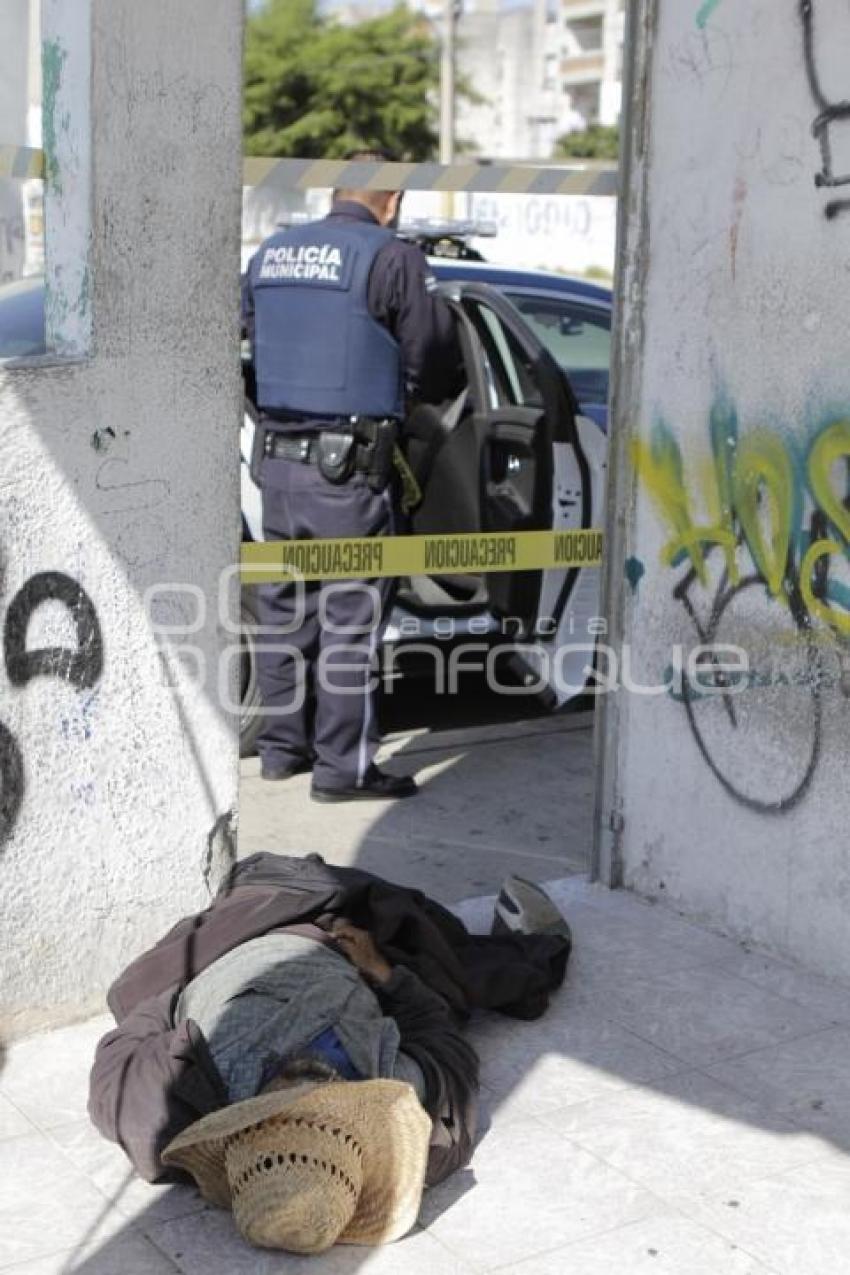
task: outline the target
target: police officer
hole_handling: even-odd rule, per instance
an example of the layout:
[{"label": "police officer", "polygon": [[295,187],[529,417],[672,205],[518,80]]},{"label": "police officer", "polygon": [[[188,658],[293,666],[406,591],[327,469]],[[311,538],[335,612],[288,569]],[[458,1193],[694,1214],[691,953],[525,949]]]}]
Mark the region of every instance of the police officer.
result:
[{"label": "police officer", "polygon": [[[342,189],[335,191],[330,215],[319,221],[278,231],[263,243],[249,265],[243,288],[243,317],[253,349],[263,455],[260,465],[264,535],[270,540],[394,535],[398,527],[391,456],[408,400],[442,402],[459,393],[464,379],[452,313],[436,292],[423,252],[395,236],[402,192]],[[395,584],[394,580],[261,587],[258,674],[266,715],[258,741],[264,779],[283,779],[312,768],[312,798],[322,801],[409,797],[417,791],[414,779],[385,774],[372,762],[378,743],[374,657]],[[354,160],[379,160],[376,154],[360,154]]]}]

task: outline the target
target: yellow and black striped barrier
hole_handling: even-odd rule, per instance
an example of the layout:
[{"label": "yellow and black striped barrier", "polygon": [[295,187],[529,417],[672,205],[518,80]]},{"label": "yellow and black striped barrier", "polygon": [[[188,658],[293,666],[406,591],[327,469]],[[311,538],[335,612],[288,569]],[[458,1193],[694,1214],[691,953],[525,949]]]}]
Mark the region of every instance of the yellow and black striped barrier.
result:
[{"label": "yellow and black striped barrier", "polygon": [[393,577],[478,574],[597,566],[601,564],[604,536],[599,529],[569,531],[532,531],[513,533],[477,533],[441,536],[436,535],[281,541],[243,544],[241,554],[241,575],[244,584]]},{"label": "yellow and black striped barrier", "polygon": [[451,192],[457,191],[546,195],[616,196],[618,190],[618,173],[616,164],[583,164],[566,166],[500,165],[457,163],[446,165],[435,163],[400,163],[260,158],[249,158],[244,161],[244,185],[303,190],[334,187],[353,189],[405,190]]},{"label": "yellow and black striped barrier", "polygon": [[[281,190],[304,190],[337,187],[357,189],[409,190],[451,192],[457,191],[556,195],[616,196],[618,188],[617,165],[608,163],[592,163],[564,166],[417,163],[394,163],[245,157],[243,183],[247,186],[265,186]],[[38,149],[0,144],[0,177],[21,180],[44,177],[44,153]]]}]

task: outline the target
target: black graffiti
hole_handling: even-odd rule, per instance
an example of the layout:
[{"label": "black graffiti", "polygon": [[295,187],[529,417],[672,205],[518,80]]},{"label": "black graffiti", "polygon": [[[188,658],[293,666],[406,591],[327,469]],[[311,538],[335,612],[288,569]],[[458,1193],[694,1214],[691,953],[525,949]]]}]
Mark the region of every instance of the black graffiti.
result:
[{"label": "black graffiti", "polygon": [[828,202],[824,209],[824,213],[827,220],[831,220],[843,213],[850,211],[850,199],[846,199],[835,200]]},{"label": "black graffiti", "polygon": [[[824,695],[836,679],[828,669],[823,646],[816,640],[814,619],[803,597],[800,574],[790,549],[785,568],[782,614],[791,620],[801,661],[795,679],[803,704],[797,740],[799,751],[797,774],[788,777],[784,789],[759,793],[744,788],[743,776],[735,770],[734,753],[726,757],[723,742],[730,743],[743,725],[736,695],[723,693],[729,685],[711,650],[722,641],[722,625],[743,602],[744,611],[755,593],[763,597],[766,580],[757,572],[733,583],[724,568],[710,602],[710,612],[706,620],[699,619],[692,595],[700,581],[693,565],[673,590],[673,596],[684,608],[696,630],[700,644],[706,648],[704,674],[697,686],[684,678],[682,685],[682,698],[693,737],[706,764],[727,793],[742,806],[760,814],[786,815],[808,795],[821,758]],[[702,689],[711,683],[727,717],[728,734],[715,729],[709,736],[701,723]],[[826,556],[820,559],[812,575],[812,593],[824,605],[829,597],[829,562]],[[808,543],[815,544],[826,539],[829,524],[822,510],[814,510],[808,523]],[[769,677],[763,685],[784,685],[788,679],[781,673]],[[752,723],[755,707],[751,701],[745,713]],[[717,546],[706,546],[706,558],[717,550]],[[740,535],[736,546],[743,548],[745,541]],[[843,693],[844,668],[841,661],[841,683]]]},{"label": "black graffiti", "polygon": [[0,848],[5,844],[16,822],[22,802],[24,785],[23,759],[19,746],[10,731],[0,721]]},{"label": "black graffiti", "polygon": [[[814,0],[800,0],[800,10],[803,28],[803,40],[806,71],[811,91],[819,110],[812,126],[812,132],[820,147],[822,166],[821,171],[815,174],[815,186],[833,188],[850,184],[850,174],[835,174],[833,157],[831,126],[842,120],[850,121],[850,99],[832,103],[825,93],[817,67],[815,44],[815,25]],[[834,201],[826,207],[826,215],[832,219],[847,208],[847,201]]]},{"label": "black graffiti", "polygon": [[[80,585],[69,577],[59,572],[47,572],[33,576],[16,595],[8,610],[3,639],[4,655],[8,677],[13,686],[21,687],[37,676],[53,676],[69,682],[80,690],[92,688],[100,678],[103,665],[103,641],[97,616],[92,602]],[[38,607],[49,600],[65,604],[76,626],[76,649],[49,647],[28,651],[27,634],[30,621]]]},{"label": "black graffiti", "polygon": [[[760,814],[783,815],[799,804],[808,793],[820,760],[822,739],[823,691],[825,676],[822,651],[812,637],[812,624],[804,603],[792,563],[789,558],[789,582],[787,592],[788,613],[796,629],[804,655],[805,665],[802,681],[808,700],[804,726],[800,731],[801,753],[799,773],[790,780],[785,790],[761,795],[745,789],[732,759],[724,757],[723,734],[715,728],[710,736],[700,722],[700,704],[706,683],[712,684],[728,720],[729,739],[739,732],[742,725],[736,694],[722,692],[730,685],[712,650],[722,642],[721,625],[729,613],[750,590],[764,591],[765,580],[757,573],[731,584],[727,570],[723,573],[713,597],[708,621],[700,621],[690,595],[699,578],[693,567],[673,591],[674,598],[682,604],[694,625],[701,645],[705,648],[704,670],[697,686],[686,677],[682,683],[682,698],[692,734],[705,763],[728,794],[742,806]],[[816,581],[815,593],[825,596],[825,580]]]},{"label": "black graffiti", "polygon": [[[15,596],[8,609],[3,634],[3,655],[9,682],[16,687],[24,687],[33,679],[41,676],[54,677],[69,683],[78,690],[92,689],[100,678],[103,670],[104,646],[100,624],[92,600],[80,584],[62,572],[44,572],[31,577]],[[21,749],[10,730],[0,721],[0,850],[9,839],[19,816],[25,789],[25,770]],[[57,646],[27,649],[27,640],[30,623],[36,611],[46,602],[58,602],[66,608],[74,623],[76,644],[73,648]]]}]

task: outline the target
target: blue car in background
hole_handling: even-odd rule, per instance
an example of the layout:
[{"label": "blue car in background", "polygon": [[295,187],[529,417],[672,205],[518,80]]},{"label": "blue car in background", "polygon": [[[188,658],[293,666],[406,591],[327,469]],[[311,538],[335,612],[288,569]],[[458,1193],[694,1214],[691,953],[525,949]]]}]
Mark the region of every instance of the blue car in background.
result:
[{"label": "blue car in background", "polygon": [[27,358],[45,353],[44,279],[40,276],[33,276],[0,287],[0,359]]}]

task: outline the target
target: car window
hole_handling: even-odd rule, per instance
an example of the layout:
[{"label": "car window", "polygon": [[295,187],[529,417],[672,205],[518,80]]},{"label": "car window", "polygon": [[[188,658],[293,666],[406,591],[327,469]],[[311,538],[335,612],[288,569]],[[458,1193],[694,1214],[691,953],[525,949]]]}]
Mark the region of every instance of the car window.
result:
[{"label": "car window", "polygon": [[546,346],[567,374],[579,402],[607,403],[610,358],[611,324],[610,313],[605,309],[582,303],[571,298],[512,291],[506,291],[506,295],[519,310],[540,341]]},{"label": "car window", "polygon": [[43,281],[37,277],[8,284],[0,287],[0,359],[26,357],[45,353],[44,303]]},{"label": "car window", "polygon": [[519,406],[543,406],[542,393],[529,361],[513,334],[489,307],[477,301],[465,301],[465,309],[475,327],[481,341],[485,371],[492,407]]}]

